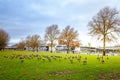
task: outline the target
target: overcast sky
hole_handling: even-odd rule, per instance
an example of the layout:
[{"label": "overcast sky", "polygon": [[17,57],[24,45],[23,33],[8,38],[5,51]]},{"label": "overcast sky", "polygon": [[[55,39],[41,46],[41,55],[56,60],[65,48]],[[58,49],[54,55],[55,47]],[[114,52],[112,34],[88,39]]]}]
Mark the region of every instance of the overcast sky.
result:
[{"label": "overcast sky", "polygon": [[[111,7],[112,8],[116,8],[120,13],[120,0],[0,0],[0,28],[1,28],[8,32],[11,38],[10,39],[10,43],[12,44],[17,43],[20,39],[25,37],[28,35],[39,34],[43,39],[43,35],[44,37],[46,27],[47,27],[53,24],[57,24],[60,30],[64,29],[67,25],[71,25],[70,26],[75,28],[75,30],[78,30],[79,34],[79,39],[81,40],[82,44],[86,46],[90,42],[92,46],[98,46],[102,45],[97,43],[101,43],[94,38],[89,35],[88,34],[88,30],[87,25],[88,23],[92,18],[94,16],[99,12],[99,10],[107,6]],[[112,42],[111,44],[113,44]]]}]

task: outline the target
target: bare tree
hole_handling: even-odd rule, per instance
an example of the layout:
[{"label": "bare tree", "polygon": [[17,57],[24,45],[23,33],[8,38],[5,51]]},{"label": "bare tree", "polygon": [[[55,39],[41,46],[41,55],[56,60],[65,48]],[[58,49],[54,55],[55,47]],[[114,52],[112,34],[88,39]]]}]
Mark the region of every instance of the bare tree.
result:
[{"label": "bare tree", "polygon": [[[77,29],[75,32],[74,28],[72,28],[69,26],[68,26],[64,29],[63,30],[60,35],[59,37],[59,41],[60,39],[63,43],[63,44],[67,45],[67,53],[69,53],[70,49],[73,45],[73,43],[76,39],[77,40],[78,34],[79,36]],[[79,42],[75,42],[77,43]],[[77,46],[77,45],[76,44],[76,46]]]},{"label": "bare tree", "polygon": [[50,42],[51,52],[52,54],[52,48],[54,45],[55,40],[58,39],[59,35],[58,37],[60,31],[58,30],[58,26],[56,25],[52,25],[46,28],[45,39]]},{"label": "bare tree", "polygon": [[8,43],[10,38],[7,32],[6,32],[2,29],[0,29],[0,51],[5,48],[5,47]]},{"label": "bare tree", "polygon": [[39,45],[40,47],[40,42],[41,40],[39,35],[34,35],[30,36],[27,36],[26,39],[26,46],[28,47],[30,47],[34,50],[32,51],[38,50]]},{"label": "bare tree", "polygon": [[104,46],[103,52],[103,56],[105,56],[106,50],[106,42],[112,41],[117,39],[118,34],[119,36],[120,30],[120,21],[119,12],[114,8],[104,7],[106,8],[101,9],[97,14],[97,15],[93,17],[92,22],[91,20],[88,24],[89,30],[90,31],[89,34],[91,34],[92,36],[96,36],[99,38],[97,39],[103,40],[103,48]]},{"label": "bare tree", "polygon": [[24,50],[26,45],[25,39],[24,41],[22,38],[20,42],[16,44],[17,48],[20,49]]},{"label": "bare tree", "polygon": [[31,47],[31,36],[29,36],[31,35],[27,36],[25,40],[26,42],[26,47],[29,47],[27,48]]},{"label": "bare tree", "polygon": [[75,49],[76,47],[80,47],[80,40],[77,40],[77,39],[71,43],[70,46],[71,48]]}]

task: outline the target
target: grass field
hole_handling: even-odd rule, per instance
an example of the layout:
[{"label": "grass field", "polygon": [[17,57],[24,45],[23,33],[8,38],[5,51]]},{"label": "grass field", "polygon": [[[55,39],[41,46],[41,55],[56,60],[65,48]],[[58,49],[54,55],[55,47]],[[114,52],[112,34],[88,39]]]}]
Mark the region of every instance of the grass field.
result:
[{"label": "grass field", "polygon": [[[18,51],[0,51],[0,80],[120,80],[120,56],[109,56],[108,59],[104,56],[103,58],[105,62],[101,63],[102,58],[99,59],[101,60],[97,60],[97,59],[98,56],[94,55],[76,54],[72,54],[56,53],[40,52],[36,52]],[[85,58],[87,58],[87,62],[83,63],[85,60]],[[80,61],[78,58],[81,56]]]}]

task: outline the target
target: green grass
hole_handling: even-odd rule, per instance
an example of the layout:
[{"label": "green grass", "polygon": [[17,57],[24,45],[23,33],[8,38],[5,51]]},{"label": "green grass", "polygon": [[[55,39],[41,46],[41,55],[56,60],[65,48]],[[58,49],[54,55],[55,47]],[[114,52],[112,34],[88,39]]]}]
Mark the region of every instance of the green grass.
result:
[{"label": "green grass", "polygon": [[[93,55],[77,54],[70,54],[58,53],[40,52],[36,52],[18,51],[0,51],[0,80],[119,80],[120,78],[120,56],[110,56],[108,60],[104,56],[105,61],[106,62],[102,64],[101,62],[97,60],[97,56]],[[33,54],[34,55],[39,54],[43,59],[43,56],[60,56],[62,57],[61,61],[52,59],[50,63],[47,59],[46,61],[41,60],[37,60],[36,56],[35,58],[34,56],[33,59],[24,59],[24,61],[25,62],[21,63],[19,58],[13,58],[11,61],[10,56],[14,54],[15,56],[21,54],[22,56],[27,55]],[[71,64],[69,59],[64,59],[65,56],[69,57],[72,56],[76,56],[80,55],[82,57],[80,62],[79,63],[75,57],[73,64]],[[88,61],[86,65],[83,64],[83,61],[86,56],[88,60]],[[5,56],[9,57],[7,58],[3,57]]]}]

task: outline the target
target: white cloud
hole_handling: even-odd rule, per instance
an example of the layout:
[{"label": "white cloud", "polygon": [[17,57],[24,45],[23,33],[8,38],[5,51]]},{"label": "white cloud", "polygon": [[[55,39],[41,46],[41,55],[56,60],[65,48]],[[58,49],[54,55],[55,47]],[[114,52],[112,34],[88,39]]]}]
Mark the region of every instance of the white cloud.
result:
[{"label": "white cloud", "polygon": [[90,0],[62,0],[62,6],[64,7],[71,4],[77,5],[81,5],[84,4]]},{"label": "white cloud", "polygon": [[42,6],[40,4],[36,3],[31,3],[30,5],[30,9],[37,11],[41,10]]},{"label": "white cloud", "polygon": [[40,3],[34,2],[33,4],[32,2],[28,8],[30,8],[28,10],[33,13],[38,15],[42,15],[41,16],[43,15],[45,16],[56,17],[57,15],[57,11],[58,11],[56,7],[51,6],[44,4],[46,5],[44,5]]}]

